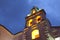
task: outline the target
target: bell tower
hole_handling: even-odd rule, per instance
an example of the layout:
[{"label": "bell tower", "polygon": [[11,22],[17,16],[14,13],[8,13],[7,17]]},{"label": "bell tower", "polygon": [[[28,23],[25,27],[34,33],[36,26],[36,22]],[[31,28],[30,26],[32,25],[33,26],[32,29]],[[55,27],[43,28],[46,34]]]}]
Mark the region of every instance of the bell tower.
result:
[{"label": "bell tower", "polygon": [[44,9],[38,9],[37,7],[33,7],[31,10],[31,13],[27,15],[26,19],[25,17],[26,21],[26,25],[24,26],[26,26],[24,32],[25,30],[26,40],[47,40],[46,36],[47,37],[48,37],[47,34],[49,29],[50,23],[46,17],[46,13],[45,13]]}]

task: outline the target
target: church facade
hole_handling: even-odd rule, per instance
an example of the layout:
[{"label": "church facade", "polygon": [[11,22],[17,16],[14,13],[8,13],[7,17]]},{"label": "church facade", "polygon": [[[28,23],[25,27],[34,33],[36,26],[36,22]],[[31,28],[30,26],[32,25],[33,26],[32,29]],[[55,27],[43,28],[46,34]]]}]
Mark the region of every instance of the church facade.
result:
[{"label": "church facade", "polygon": [[[8,31],[10,34],[6,33],[7,31],[4,33],[4,31],[2,33],[4,33],[4,34],[6,33],[10,37],[10,35],[11,35],[12,38],[9,39],[9,38],[7,38],[7,40],[56,40],[59,39],[60,40],[60,27],[52,27],[50,21],[46,18],[46,12],[44,11],[44,9],[42,9],[40,10],[37,7],[34,7],[31,9],[31,13],[27,15],[27,17],[25,18],[26,20],[24,31],[20,32],[14,35],[14,34],[11,33]],[[1,36],[0,36],[0,40],[3,40],[3,34],[1,34]],[[1,33],[1,29],[0,29],[0,33]],[[5,37],[8,37],[4,35]],[[7,30],[7,29],[6,30]],[[2,36],[2,37],[1,37]]]}]

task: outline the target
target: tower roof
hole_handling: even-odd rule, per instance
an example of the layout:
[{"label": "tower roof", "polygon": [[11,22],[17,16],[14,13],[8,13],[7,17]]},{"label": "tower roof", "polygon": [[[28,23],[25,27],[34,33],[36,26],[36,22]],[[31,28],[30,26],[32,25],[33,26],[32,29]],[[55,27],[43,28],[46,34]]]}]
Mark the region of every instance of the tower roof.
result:
[{"label": "tower roof", "polygon": [[32,11],[35,10],[37,12],[42,11],[46,14],[44,10],[45,9],[39,9],[38,7],[34,6],[31,10],[31,11],[27,16],[27,17],[33,14]]},{"label": "tower roof", "polygon": [[38,15],[42,14],[46,15],[46,11],[45,13],[44,9],[41,9],[36,12],[37,13],[31,14],[33,13],[28,14],[28,16],[24,19],[28,19],[27,20],[34,15],[36,15],[40,14]]}]

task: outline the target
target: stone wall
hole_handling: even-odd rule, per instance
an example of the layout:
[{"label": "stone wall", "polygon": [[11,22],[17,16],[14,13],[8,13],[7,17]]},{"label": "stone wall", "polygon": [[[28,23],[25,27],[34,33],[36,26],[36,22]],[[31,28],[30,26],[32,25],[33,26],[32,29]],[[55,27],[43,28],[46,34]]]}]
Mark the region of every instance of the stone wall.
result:
[{"label": "stone wall", "polygon": [[13,35],[10,33],[4,28],[0,26],[0,40],[13,40]]}]

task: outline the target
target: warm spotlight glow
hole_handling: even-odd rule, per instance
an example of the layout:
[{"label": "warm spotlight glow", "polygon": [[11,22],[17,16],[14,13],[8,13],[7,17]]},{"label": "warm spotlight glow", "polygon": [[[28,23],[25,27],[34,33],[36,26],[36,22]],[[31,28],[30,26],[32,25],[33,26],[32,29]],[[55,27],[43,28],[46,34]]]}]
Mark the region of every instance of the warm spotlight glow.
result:
[{"label": "warm spotlight glow", "polygon": [[36,13],[36,10],[33,9],[33,13]]},{"label": "warm spotlight glow", "polygon": [[37,30],[32,31],[32,39],[35,39],[39,37],[39,30],[35,29]]},{"label": "warm spotlight glow", "polygon": [[41,16],[37,16],[36,19],[36,21],[38,24],[41,20]]},{"label": "warm spotlight glow", "polygon": [[32,21],[34,20],[30,19],[27,24],[29,26],[33,25],[32,24]]}]

